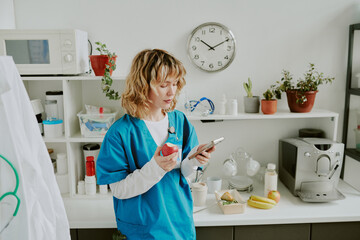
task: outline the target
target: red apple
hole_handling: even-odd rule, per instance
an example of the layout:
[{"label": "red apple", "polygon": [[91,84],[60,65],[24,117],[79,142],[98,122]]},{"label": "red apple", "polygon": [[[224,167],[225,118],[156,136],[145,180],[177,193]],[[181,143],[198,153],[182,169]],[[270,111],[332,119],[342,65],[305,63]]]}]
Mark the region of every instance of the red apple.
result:
[{"label": "red apple", "polygon": [[178,147],[175,145],[171,143],[165,143],[162,148],[161,150],[163,155],[163,156],[167,156],[170,155],[175,152],[178,152]]},{"label": "red apple", "polygon": [[268,198],[272,199],[278,203],[280,200],[280,195],[279,191],[278,191],[272,190],[274,191],[270,191],[268,194]]}]

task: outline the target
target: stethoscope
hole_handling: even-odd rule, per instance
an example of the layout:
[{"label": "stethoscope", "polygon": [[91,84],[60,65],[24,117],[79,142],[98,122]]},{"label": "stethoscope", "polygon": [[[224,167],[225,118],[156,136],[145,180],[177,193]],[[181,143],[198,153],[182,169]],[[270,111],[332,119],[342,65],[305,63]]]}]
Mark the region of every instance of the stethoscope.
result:
[{"label": "stethoscope", "polygon": [[192,113],[198,105],[203,101],[207,101],[209,103],[210,109],[208,110],[208,114],[213,114],[213,113],[215,109],[214,103],[209,99],[205,97],[201,97],[199,101],[195,100],[191,100],[189,101],[185,104],[185,108],[190,110]]},{"label": "stethoscope", "polygon": [[168,131],[169,134],[175,134],[176,140],[178,141],[179,140],[176,133],[175,128],[174,126],[169,126]]},{"label": "stethoscope", "polygon": [[0,155],[0,156],[4,161],[8,163],[14,172],[16,179],[16,185],[14,191],[10,192],[7,192],[1,196],[0,197],[0,202],[7,196],[9,195],[15,197],[17,201],[17,204],[14,212],[11,218],[10,219],[4,226],[0,231],[0,234],[5,230],[17,214],[19,209],[20,203],[20,199],[17,195],[17,191],[19,186],[19,177],[17,172],[15,168],[11,162],[7,160],[4,156]]}]

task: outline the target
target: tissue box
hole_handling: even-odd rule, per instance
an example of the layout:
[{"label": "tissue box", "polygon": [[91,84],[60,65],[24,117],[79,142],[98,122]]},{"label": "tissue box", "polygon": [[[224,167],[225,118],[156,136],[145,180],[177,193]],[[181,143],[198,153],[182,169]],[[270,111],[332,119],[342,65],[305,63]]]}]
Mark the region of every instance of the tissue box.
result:
[{"label": "tissue box", "polygon": [[115,121],[116,116],[117,112],[112,113],[96,114],[86,114],[81,111],[77,115],[79,119],[80,125],[81,135],[84,137],[104,137],[106,133],[110,127]]}]

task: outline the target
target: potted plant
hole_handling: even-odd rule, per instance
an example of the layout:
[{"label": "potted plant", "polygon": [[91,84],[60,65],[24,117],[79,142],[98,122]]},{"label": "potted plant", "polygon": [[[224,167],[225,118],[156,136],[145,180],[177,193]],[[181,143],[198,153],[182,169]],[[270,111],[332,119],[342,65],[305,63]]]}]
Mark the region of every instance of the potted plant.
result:
[{"label": "potted plant", "polygon": [[126,240],[127,238],[126,236],[122,234],[119,230],[115,230],[117,231],[114,233],[113,232],[112,239],[115,240]]},{"label": "potted plant", "polygon": [[119,100],[120,98],[119,93],[112,89],[111,88],[113,81],[114,80],[110,77],[112,76],[112,72],[116,69],[116,65],[115,62],[117,57],[115,53],[110,52],[107,48],[106,44],[102,44],[101,42],[95,42],[95,44],[99,46],[95,50],[99,51],[100,55],[92,55],[88,57],[90,57],[91,65],[93,69],[96,76],[102,76],[102,81],[101,86],[102,90],[110,100]]},{"label": "potted plant", "polygon": [[275,85],[271,85],[270,89],[267,89],[263,94],[264,99],[261,100],[261,111],[265,114],[272,114],[276,113],[277,109],[277,99],[280,99],[281,97],[281,92],[280,92],[276,89]]},{"label": "potted plant", "polygon": [[309,69],[304,75],[304,79],[300,78],[299,79],[296,84],[292,80],[292,76],[289,71],[283,70],[282,75],[281,81],[277,81],[278,85],[275,89],[281,94],[281,92],[286,92],[287,96],[288,104],[291,112],[298,112],[302,113],[306,112],[310,112],[314,104],[316,94],[318,91],[318,86],[322,84],[332,83],[335,78],[328,77],[324,77],[324,74],[317,71],[314,64],[310,63],[309,65]]},{"label": "potted plant", "polygon": [[244,82],[243,85],[245,90],[247,94],[247,96],[244,96],[244,107],[245,113],[258,113],[259,111],[259,104],[260,106],[259,96],[253,96],[252,89],[252,83],[250,78],[248,78],[248,83]]}]

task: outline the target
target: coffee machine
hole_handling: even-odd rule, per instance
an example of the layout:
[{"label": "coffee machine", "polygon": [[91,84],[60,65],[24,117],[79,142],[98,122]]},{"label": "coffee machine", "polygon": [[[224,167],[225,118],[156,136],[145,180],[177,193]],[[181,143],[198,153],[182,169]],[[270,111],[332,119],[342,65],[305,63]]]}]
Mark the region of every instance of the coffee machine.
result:
[{"label": "coffee machine", "polygon": [[279,142],[279,178],[284,184],[295,196],[299,196],[304,202],[326,202],[336,200],[343,199],[344,195],[337,190],[337,187],[340,176],[342,166],[344,149],[344,144],[323,138],[290,138],[288,139],[281,139]]}]

